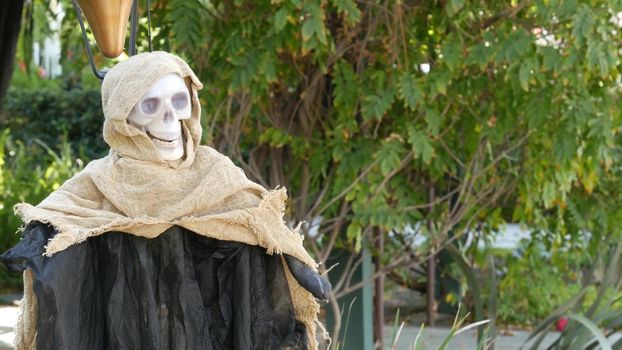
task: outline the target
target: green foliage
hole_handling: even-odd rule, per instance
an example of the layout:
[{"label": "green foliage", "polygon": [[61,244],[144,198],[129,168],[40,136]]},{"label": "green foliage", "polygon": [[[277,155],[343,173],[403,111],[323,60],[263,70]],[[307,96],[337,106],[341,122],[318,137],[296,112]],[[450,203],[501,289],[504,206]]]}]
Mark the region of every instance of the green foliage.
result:
[{"label": "green foliage", "polygon": [[509,256],[505,262],[503,267],[505,274],[499,281],[497,319],[500,324],[529,326],[545,318],[557,308],[572,298],[581,288],[580,278],[583,267],[589,264],[585,253],[578,248],[573,251],[558,251],[550,255],[539,242],[534,241],[530,244],[523,244],[521,256]]},{"label": "green foliage", "polygon": [[28,89],[32,90],[45,89],[55,89],[59,88],[59,81],[55,80],[47,79],[40,77],[36,72],[37,67],[33,64],[29,69],[32,74],[29,74],[26,68],[25,63],[19,62],[16,66],[13,73],[11,80],[11,87],[21,89]]},{"label": "green foliage", "polygon": [[[13,212],[13,206],[19,202],[38,203],[80,169],[90,159],[105,155],[108,149],[101,136],[103,117],[101,110],[101,97],[98,89],[79,89],[63,90],[59,81],[44,80],[31,76],[18,74],[2,105],[0,113],[0,191],[0,222],[5,223],[0,229],[0,251],[5,251],[20,240],[18,229],[23,223]],[[21,284],[21,276],[7,273],[3,268],[0,272],[0,291],[19,291]],[[33,89],[27,82],[34,82],[37,89]]]},{"label": "green foliage", "polygon": [[[622,254],[622,241],[618,241],[614,244],[607,242],[599,243],[600,253],[595,259],[595,263],[585,273],[581,282],[581,289],[570,299],[556,309],[536,327],[524,345],[531,349],[538,349],[550,326],[561,317],[566,317],[570,322],[549,349],[577,349],[592,348],[597,345],[603,349],[618,349],[622,344],[622,340],[616,338],[617,334],[622,328],[621,306],[622,294],[622,279],[620,266]],[[588,291],[591,287],[597,291],[589,298]]]},{"label": "green foliage", "polygon": [[[0,194],[0,220],[3,224],[0,230],[0,251],[5,251],[17,243],[21,237],[17,229],[22,226],[21,219],[16,216],[13,211],[13,205],[22,202],[37,204],[51,192],[59,188],[61,184],[82,168],[83,163],[80,159],[76,159],[69,144],[63,139],[59,145],[60,151],[56,152],[37,139],[30,146],[10,136],[10,129],[1,129],[0,134]],[[21,275],[16,276],[7,274],[4,268],[0,272],[0,291],[18,291],[21,284]]]},{"label": "green foliage", "polygon": [[[346,196],[332,200],[346,189],[359,193],[348,196],[349,215],[364,226],[378,223],[363,208],[373,198],[374,208],[391,217],[383,230],[399,230],[424,216],[441,229],[441,238],[451,229],[462,228],[486,217],[485,213],[500,205],[498,198],[504,197],[515,210],[506,210],[503,218],[541,225],[548,220],[550,209],[564,211],[571,191],[593,192],[616,161],[614,137],[619,126],[619,108],[616,102],[619,36],[611,14],[620,6],[614,1],[542,1],[511,3],[505,1],[469,2],[452,0],[435,5],[387,2],[369,3],[347,0],[210,2],[169,0],[153,2],[154,48],[172,50],[189,59],[208,89],[201,96],[207,114],[217,126],[209,137],[219,147],[240,155],[242,164],[249,164],[250,154],[271,153],[274,148],[283,148],[281,174],[273,173],[273,162],[265,162],[252,172],[265,183],[285,182],[291,193],[323,193],[323,186],[330,187],[321,200],[333,216]],[[67,68],[82,53],[74,30],[75,16],[70,12],[62,30],[67,57],[62,58]],[[403,209],[420,205],[430,187],[446,199],[433,206],[434,210]],[[316,198],[309,197],[294,216],[308,219],[310,205]],[[146,26],[141,20],[139,43],[144,51]],[[312,160],[313,167],[303,181],[301,175]],[[378,161],[377,157],[387,154],[388,160]],[[429,65],[429,74],[420,67]],[[80,123],[99,127],[99,123]]]},{"label": "green foliage", "polygon": [[[335,246],[356,250],[370,248],[377,232],[386,236],[383,261],[388,265],[425,256],[424,249],[413,251],[411,245],[417,235],[427,237],[425,249],[442,248],[452,231],[456,237],[475,230],[486,240],[503,221],[520,222],[540,232],[545,249],[557,252],[568,241],[582,243],[586,231],[593,233],[587,244],[592,254],[596,242],[613,239],[618,231],[611,225],[618,216],[620,179],[616,172],[622,160],[616,137],[621,125],[619,97],[619,29],[610,18],[621,9],[616,1],[446,1],[433,4],[425,2],[367,2],[346,0],[202,1],[155,1],[156,48],[171,49],[187,58],[206,86],[200,97],[207,117],[208,141],[235,160],[251,178],[267,186],[286,185],[291,197],[288,215],[295,220],[324,219],[311,237],[311,225],[302,226],[309,246],[320,260]],[[541,260],[514,261],[502,288],[504,294],[526,268],[542,267],[535,278],[545,284],[556,271]],[[542,315],[567,295],[548,295],[544,286],[529,297],[544,299],[528,319],[509,319],[510,305],[501,305],[504,321],[527,322]]]},{"label": "green foliage", "polygon": [[[386,3],[377,6],[350,1],[315,2],[277,1],[274,6],[263,2],[214,2],[211,10],[191,1],[175,11],[197,14],[189,17],[205,19],[204,23],[192,25],[193,31],[201,30],[207,46],[188,39],[189,31],[175,26],[190,24],[164,19],[159,25],[170,28],[168,41],[191,58],[209,89],[203,96],[210,116],[226,122],[221,106],[223,100],[238,101],[233,107],[248,116],[243,120],[258,131],[241,134],[241,150],[256,145],[292,148],[293,137],[284,143],[267,141],[266,130],[276,128],[289,135],[303,134],[312,141],[286,162],[286,172],[292,175],[289,186],[295,194],[300,162],[318,152],[335,155],[331,160],[314,169],[309,180],[319,184],[327,169],[335,169],[333,176],[347,177],[335,184],[352,182],[351,176],[338,170],[341,164],[364,153],[386,154],[390,157],[374,166],[359,188],[368,195],[353,197],[365,201],[379,189],[383,204],[409,202],[399,197],[398,182],[418,193],[434,181],[439,193],[447,193],[460,186],[447,178],[469,176],[468,162],[476,158],[484,165],[495,165],[483,176],[478,176],[473,193],[488,188],[493,181],[519,176],[515,219],[534,221],[555,203],[562,203],[574,184],[593,189],[589,179],[578,177],[577,171],[600,152],[610,154],[613,144],[595,136],[615,129],[619,112],[614,100],[616,69],[613,57],[599,57],[599,52],[617,52],[597,49],[615,44],[606,6],[582,5],[555,13],[556,3],[542,2],[514,11],[503,1],[475,5],[459,1],[448,2],[447,8],[397,6],[393,21],[385,22],[377,15],[386,10]],[[535,45],[543,28],[558,44]],[[391,204],[389,214],[404,224],[413,216],[398,214],[396,204]],[[358,143],[355,151],[342,153],[343,143]],[[354,165],[359,170],[371,165],[373,157]],[[417,70],[420,63],[430,64],[429,75]],[[415,159],[404,166],[397,160],[407,159],[411,149]],[[392,170],[398,171],[389,184],[382,180]],[[560,171],[567,173],[567,181],[556,174]],[[224,139],[219,133],[212,135],[217,142]],[[361,31],[367,35],[360,39],[354,35]],[[590,82],[589,77],[599,78],[600,83]],[[294,108],[296,101],[306,107]],[[594,171],[601,165],[592,162]],[[449,21],[445,13],[455,16]],[[554,159],[558,166],[548,164]]]},{"label": "green foliage", "polygon": [[84,89],[78,88],[67,90],[57,87],[40,89],[22,88],[11,88],[4,101],[0,113],[0,128],[5,129],[10,129],[11,137],[26,143],[28,147],[32,146],[35,138],[48,145],[56,152],[60,152],[63,138],[71,145],[74,154],[78,154],[85,159],[91,159],[103,156],[107,153],[108,148],[104,141],[101,133],[104,118],[101,107],[101,97],[99,89]]},{"label": "green foliage", "polygon": [[423,93],[418,85],[415,77],[411,74],[406,73],[402,76],[400,80],[399,85],[400,98],[404,100],[407,106],[414,110],[415,110],[418,104],[423,101]]}]

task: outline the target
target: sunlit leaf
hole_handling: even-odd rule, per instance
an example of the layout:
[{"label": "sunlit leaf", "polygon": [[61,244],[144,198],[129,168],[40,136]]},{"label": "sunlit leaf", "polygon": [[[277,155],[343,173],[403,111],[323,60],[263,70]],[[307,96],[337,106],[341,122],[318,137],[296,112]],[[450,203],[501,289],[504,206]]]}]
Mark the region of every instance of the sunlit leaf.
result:
[{"label": "sunlit leaf", "polygon": [[401,78],[399,84],[399,94],[401,99],[403,99],[408,107],[414,110],[418,104],[423,102],[423,93],[419,86],[415,78],[412,74],[406,73]]}]

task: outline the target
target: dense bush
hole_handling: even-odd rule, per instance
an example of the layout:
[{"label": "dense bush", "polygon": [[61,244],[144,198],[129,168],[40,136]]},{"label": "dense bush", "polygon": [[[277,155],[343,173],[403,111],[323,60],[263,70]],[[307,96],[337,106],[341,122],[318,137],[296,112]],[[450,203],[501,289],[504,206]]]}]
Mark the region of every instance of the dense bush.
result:
[{"label": "dense bush", "polygon": [[[103,118],[101,110],[100,94],[97,89],[73,89],[65,90],[51,84],[39,89],[12,88],[3,102],[0,118],[0,210],[0,252],[3,252],[18,242],[20,238],[18,230],[22,222],[13,212],[13,206],[18,202],[38,203],[80,169],[88,160],[104,155],[107,151],[107,147],[103,141],[101,134]],[[21,276],[8,274],[5,269],[0,269],[0,291],[15,291],[20,289]]]},{"label": "dense bush", "polygon": [[6,98],[3,102],[2,109],[0,113],[0,128],[9,129],[13,139],[23,141],[29,146],[37,139],[48,145],[55,151],[60,151],[61,140],[65,137],[74,152],[84,158],[91,159],[103,156],[107,153],[107,147],[101,135],[103,116],[101,105],[101,96],[99,90],[91,88],[83,89],[76,88],[67,90],[55,87],[40,89],[30,89],[16,88],[10,89]]},{"label": "dense bush", "polygon": [[504,324],[528,326],[547,317],[550,313],[573,297],[581,289],[581,263],[586,259],[577,251],[559,251],[552,254],[536,241],[532,241],[521,246],[520,253],[508,257],[503,267],[505,274],[499,282],[498,295],[498,322]]},{"label": "dense bush", "polygon": [[[69,144],[62,138],[59,145],[60,151],[56,152],[40,141],[34,142],[30,145],[12,138],[9,129],[0,130],[0,194],[0,220],[3,224],[0,228],[0,252],[4,252],[19,241],[20,237],[18,230],[22,223],[20,219],[13,214],[13,206],[19,202],[38,203],[52,191],[56,189],[67,179],[81,169],[83,162],[79,158],[75,158]],[[20,288],[21,276],[9,276],[3,268],[0,272],[0,291],[15,290]]]}]

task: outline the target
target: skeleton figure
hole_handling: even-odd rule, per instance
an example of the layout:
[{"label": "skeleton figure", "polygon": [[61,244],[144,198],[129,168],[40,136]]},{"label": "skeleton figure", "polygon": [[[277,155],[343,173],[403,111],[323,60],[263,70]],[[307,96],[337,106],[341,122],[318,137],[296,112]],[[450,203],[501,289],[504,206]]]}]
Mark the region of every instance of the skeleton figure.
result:
[{"label": "skeleton figure", "polygon": [[103,135],[111,150],[108,156],[91,162],[80,172],[36,206],[22,203],[15,208],[26,224],[22,241],[0,257],[0,261],[12,269],[24,272],[24,294],[15,339],[17,349],[311,349],[316,350],[315,329],[319,307],[315,298],[327,300],[331,285],[317,274],[315,263],[302,246],[302,237],[283,223],[285,189],[269,191],[247,179],[242,171],[227,158],[211,148],[201,145],[200,108],[197,91],[203,86],[184,61],[163,51],[135,55],[112,68],[107,74],[102,86],[102,99],[105,118]]},{"label": "skeleton figure", "polygon": [[159,79],[141,98],[128,117],[128,122],[147,134],[151,139],[162,158],[169,161],[178,160],[183,156],[184,152],[181,128],[181,121],[191,118],[190,96],[183,79],[177,74],[168,74]]}]

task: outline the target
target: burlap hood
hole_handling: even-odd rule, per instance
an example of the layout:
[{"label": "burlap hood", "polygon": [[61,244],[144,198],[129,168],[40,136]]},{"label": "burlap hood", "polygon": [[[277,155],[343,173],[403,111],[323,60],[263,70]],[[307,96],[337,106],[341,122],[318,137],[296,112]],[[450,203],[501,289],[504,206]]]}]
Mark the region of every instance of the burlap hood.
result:
[{"label": "burlap hood", "polygon": [[[106,75],[102,85],[102,103],[105,119],[103,132],[104,140],[110,147],[112,152],[119,157],[123,157],[152,162],[173,167],[187,167],[191,166],[200,143],[202,131],[200,121],[201,110],[197,92],[202,88],[202,84],[186,63],[177,56],[164,52],[153,52],[136,55],[114,66]],[[171,73],[175,73],[183,77],[191,93],[192,107],[191,118],[183,122],[183,131],[186,141],[185,147],[186,155],[185,160],[174,162],[169,162],[162,160],[153,143],[145,133],[127,123],[127,117],[143,95],[157,81],[163,76]]]},{"label": "burlap hood", "polygon": [[[203,86],[185,62],[176,56],[162,51],[136,55],[116,65],[107,73],[102,86],[102,99],[105,118],[103,132],[104,139],[111,149],[109,156],[91,162],[79,173],[65,183],[37,206],[22,203],[15,206],[15,211],[26,223],[33,220],[49,223],[59,232],[46,246],[46,255],[50,256],[90,237],[112,231],[124,232],[148,238],[156,237],[173,225],[178,225],[204,236],[265,247],[268,253],[284,253],[294,256],[315,269],[316,264],[303,247],[301,234],[285,225],[283,218],[286,196],[285,188],[269,191],[247,179],[242,170],[233,164],[229,158],[208,147],[199,145],[201,137],[200,108],[197,92]],[[162,76],[171,73],[176,73],[183,77],[192,94],[192,117],[182,122],[182,131],[185,137],[185,157],[179,161],[169,162],[161,159],[153,143],[145,133],[127,123],[126,118],[145,92]],[[313,333],[319,307],[310,293],[303,289],[289,276],[290,287],[297,315],[307,326],[314,344]]]}]

